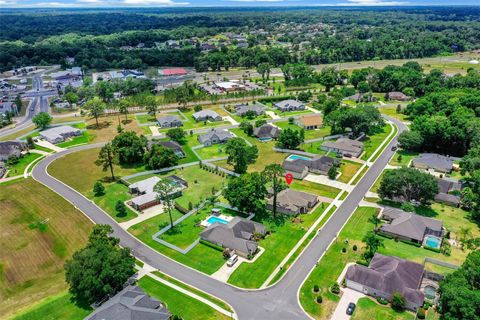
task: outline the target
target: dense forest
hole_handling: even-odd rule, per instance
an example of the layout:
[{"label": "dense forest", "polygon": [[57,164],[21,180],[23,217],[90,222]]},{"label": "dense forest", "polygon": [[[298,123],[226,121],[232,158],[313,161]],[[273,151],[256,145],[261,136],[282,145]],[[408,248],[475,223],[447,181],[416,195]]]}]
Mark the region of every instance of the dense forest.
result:
[{"label": "dense forest", "polygon": [[[276,67],[289,63],[303,62],[313,64],[382,59],[417,58],[475,49],[480,45],[480,8],[439,8],[365,9],[312,8],[264,10],[260,9],[133,9],[34,10],[0,10],[2,25],[0,32],[0,71],[27,65],[62,63],[66,57],[74,57],[78,66],[100,70],[111,68],[139,68],[164,65],[183,66],[195,66],[199,71],[227,69],[231,67],[255,67],[264,62]],[[223,32],[232,32],[247,34],[249,47],[225,46],[204,52],[197,45],[185,46],[178,48],[162,48],[154,45],[169,40],[207,39]],[[292,44],[288,48],[266,40],[264,34],[275,35],[276,42]],[[121,46],[135,46],[140,43],[144,45],[141,49],[122,51]],[[309,42],[300,51],[299,46],[302,42]],[[311,33],[312,25],[317,27],[318,32]]]}]

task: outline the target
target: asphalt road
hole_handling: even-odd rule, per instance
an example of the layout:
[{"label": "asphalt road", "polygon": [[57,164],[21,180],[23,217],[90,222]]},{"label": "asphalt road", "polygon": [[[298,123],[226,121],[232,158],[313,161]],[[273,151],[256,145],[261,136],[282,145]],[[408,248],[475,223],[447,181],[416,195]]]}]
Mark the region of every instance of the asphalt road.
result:
[{"label": "asphalt road", "polygon": [[[123,229],[111,218],[98,207],[80,194],[47,174],[48,165],[57,159],[67,154],[82,150],[101,146],[100,144],[82,146],[66,150],[48,157],[38,163],[32,172],[34,178],[56,192],[69,201],[96,223],[103,224],[109,224],[113,227],[115,236],[119,238],[122,246],[129,247],[135,256],[163,272],[186,283],[198,288],[227,302],[233,307],[239,319],[272,319],[277,320],[290,319],[309,319],[299,305],[297,294],[299,289],[310,272],[330,244],[343,227],[357,207],[359,203],[381,173],[394,153],[390,148],[397,143],[395,137],[389,144],[324,227],[315,237],[285,275],[283,279],[273,286],[262,290],[243,290],[218,281],[204,274],[176,262],[152,249],[139,241]],[[399,129],[397,135],[406,129],[405,125],[395,119],[389,119],[395,122]]]}]

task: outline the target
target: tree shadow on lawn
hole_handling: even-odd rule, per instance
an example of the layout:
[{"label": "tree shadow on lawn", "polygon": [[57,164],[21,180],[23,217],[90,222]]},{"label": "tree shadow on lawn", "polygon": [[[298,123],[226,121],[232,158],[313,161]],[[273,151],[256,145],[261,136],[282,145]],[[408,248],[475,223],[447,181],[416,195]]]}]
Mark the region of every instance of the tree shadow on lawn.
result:
[{"label": "tree shadow on lawn", "polygon": [[112,123],[112,121],[102,121],[104,122],[99,122],[99,124],[97,127],[96,123],[90,124],[85,127],[89,130],[101,130],[110,127],[110,126]]}]

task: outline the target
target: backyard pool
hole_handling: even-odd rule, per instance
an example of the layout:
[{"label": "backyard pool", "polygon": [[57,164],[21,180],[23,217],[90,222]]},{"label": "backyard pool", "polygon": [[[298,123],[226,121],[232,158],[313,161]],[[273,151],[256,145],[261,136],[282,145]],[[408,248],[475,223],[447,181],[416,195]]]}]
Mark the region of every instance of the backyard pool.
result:
[{"label": "backyard pool", "polygon": [[258,140],[263,142],[267,142],[272,140],[272,138],[266,137],[264,138],[258,138]]},{"label": "backyard pool", "polygon": [[439,238],[435,236],[431,235],[427,235],[425,238],[424,244],[429,247],[432,248],[438,249],[442,246],[441,245],[442,240]]},{"label": "backyard pool", "polygon": [[205,227],[208,227],[214,223],[227,224],[234,218],[231,216],[227,216],[222,214],[218,216],[212,215],[208,216],[206,219],[201,222],[201,225]]},{"label": "backyard pool", "polygon": [[309,158],[304,156],[293,154],[289,155],[286,159],[286,160],[292,161],[300,159],[303,160],[312,160]]},{"label": "backyard pool", "polygon": [[426,286],[424,289],[424,293],[426,298],[432,300],[435,298],[436,294],[436,289],[434,287],[430,286]]}]

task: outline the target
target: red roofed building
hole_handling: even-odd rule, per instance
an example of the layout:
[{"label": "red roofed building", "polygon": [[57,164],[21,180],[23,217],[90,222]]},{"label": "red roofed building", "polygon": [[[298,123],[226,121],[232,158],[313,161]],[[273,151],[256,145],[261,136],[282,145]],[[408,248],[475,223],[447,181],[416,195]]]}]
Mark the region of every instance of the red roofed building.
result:
[{"label": "red roofed building", "polygon": [[187,75],[188,73],[188,71],[184,68],[167,68],[165,69],[159,69],[159,75],[164,76],[176,76]]}]

